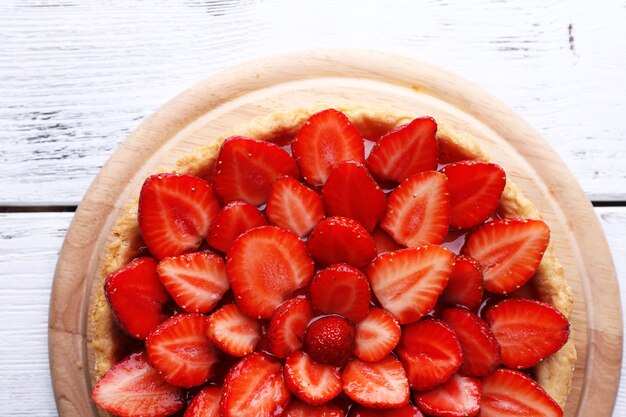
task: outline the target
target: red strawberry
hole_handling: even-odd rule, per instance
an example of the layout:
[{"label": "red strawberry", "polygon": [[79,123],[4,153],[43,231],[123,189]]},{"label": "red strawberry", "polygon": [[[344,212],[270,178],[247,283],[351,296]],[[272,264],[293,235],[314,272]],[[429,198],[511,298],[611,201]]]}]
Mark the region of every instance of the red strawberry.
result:
[{"label": "red strawberry", "polygon": [[280,362],[265,354],[256,352],[247,356],[230,369],[225,378],[220,403],[220,416],[225,417],[240,417],[244,416],[267,417],[273,417],[280,414],[290,401],[290,392],[284,381]]},{"label": "red strawberry", "polygon": [[370,298],[370,289],[368,280],[361,271],[347,264],[336,264],[319,271],[312,280],[309,290],[313,307],[319,312],[329,314],[339,314],[353,322],[357,322],[364,319],[369,310]]},{"label": "red strawberry", "polygon": [[423,415],[418,408],[411,404],[408,404],[400,408],[388,409],[376,409],[368,408],[361,406],[357,406],[354,410],[350,417],[423,417]]},{"label": "red strawberry", "polygon": [[304,178],[309,184],[316,186],[323,185],[335,167],[343,161],[352,160],[362,163],[364,162],[364,145],[363,140],[358,130],[343,113],[333,109],[327,109],[311,116],[300,129],[292,143],[292,151]]},{"label": "red strawberry", "polygon": [[372,236],[375,242],[376,246],[377,253],[380,254],[387,252],[395,251],[403,248],[403,246],[399,244],[386,232],[379,228],[377,228],[373,231]]},{"label": "red strawberry", "polygon": [[229,282],[226,274],[224,258],[216,254],[206,251],[202,251],[173,257],[164,258],[160,261],[156,271],[161,282],[177,303],[185,312],[196,313],[209,313],[216,305],[229,288]]},{"label": "red strawberry", "polygon": [[483,378],[483,389],[481,405],[481,417],[508,417],[512,416],[529,417],[563,417],[563,411],[555,401],[532,379],[521,372],[505,369],[499,369],[491,375]]},{"label": "red strawberry", "polygon": [[193,397],[186,410],[183,417],[219,417],[219,405],[221,394],[220,388],[215,386],[206,386]]},{"label": "red strawberry", "polygon": [[321,222],[314,228],[309,237],[307,244],[309,250],[312,256],[322,265],[327,266],[338,263],[347,263],[358,268],[366,266],[376,255],[376,249],[374,240],[360,224],[353,219],[341,217],[329,217]]},{"label": "red strawberry", "polygon": [[328,178],[322,189],[322,196],[326,210],[329,216],[341,216],[351,218],[359,222],[368,232],[372,232],[385,213],[386,203],[385,194],[363,165],[354,161],[348,161],[340,163]]},{"label": "red strawberry", "polygon": [[437,300],[447,283],[454,266],[454,254],[441,246],[421,246],[423,247],[405,249],[380,255],[366,268],[366,274],[369,278],[372,290],[384,308],[394,315],[400,324],[407,324],[418,320],[434,308]]},{"label": "red strawberry", "polygon": [[226,203],[238,200],[257,206],[267,201],[271,186],[274,180],[286,175],[294,177],[299,177],[298,168],[293,158],[284,150],[272,143],[239,136],[234,136],[225,140],[218,154],[213,173],[213,181],[216,194]]},{"label": "red strawberry", "polygon": [[178,314],[161,323],[150,335],[146,340],[146,349],[152,364],[162,377],[171,384],[184,387],[189,387],[201,385],[214,375],[215,365],[218,360],[217,352],[213,344],[207,336],[209,325],[209,317],[197,314]]},{"label": "red strawberry", "polygon": [[437,124],[431,117],[422,117],[414,120],[389,132],[380,138],[372,150],[367,160],[367,167],[379,181],[393,181],[399,183],[417,173],[437,169],[438,159],[438,143],[436,138]]},{"label": "red strawberry", "polygon": [[147,257],[142,257],[133,260],[128,264],[108,275],[104,285],[105,295],[117,322],[124,331],[133,337],[144,340],[157,325],[168,318],[163,308],[171,299],[166,289],[161,283],[157,275],[157,263],[154,259]]},{"label": "red strawberry", "polygon": [[550,231],[547,225],[540,220],[514,219],[508,218],[486,223],[470,235],[461,252],[475,259],[480,263],[483,272],[485,289],[491,292],[502,294],[510,293],[524,285],[534,274],[539,266],[550,239]]},{"label": "red strawberry", "polygon": [[506,181],[506,176],[504,170],[496,164],[478,161],[467,160],[445,166],[441,171],[448,179],[450,198],[450,225],[457,228],[468,229],[478,225],[494,214],[499,203]]},{"label": "red strawberry", "polygon": [[303,346],[305,332],[308,325],[313,316],[313,312],[310,302],[303,298],[295,298],[286,301],[279,306],[274,312],[271,318],[268,331],[269,349],[276,357],[284,358],[292,352],[299,349]]},{"label": "red strawberry", "polygon": [[214,248],[219,250],[224,253],[228,253],[236,239],[242,234],[251,229],[269,224],[264,215],[254,206],[241,201],[235,201],[224,206],[214,219],[211,224],[207,238],[208,243]]},{"label": "red strawberry", "polygon": [[257,344],[261,338],[261,326],[258,321],[247,316],[240,311],[236,304],[229,304],[224,306],[212,314],[209,318],[209,328],[207,334],[212,341],[219,349],[232,356],[241,357],[253,352]]},{"label": "red strawberry", "polygon": [[378,408],[398,408],[407,404],[409,399],[409,387],[405,372],[400,362],[391,354],[378,362],[372,363],[355,359],[349,362],[344,368],[341,376],[344,393],[359,404],[369,407]]},{"label": "red strawberry", "polygon": [[92,391],[92,398],[97,406],[111,413],[121,417],[143,416],[148,417],[163,417],[168,416],[181,409],[185,404],[184,392],[181,388],[169,384],[159,376],[157,372],[151,365],[145,352],[132,354],[116,364],[97,382]]},{"label": "red strawberry", "polygon": [[236,240],[228,255],[226,269],[239,308],[246,314],[255,318],[270,318],[275,308],[292,295],[293,292],[308,285],[313,275],[314,265],[303,242],[294,233],[272,226],[264,226],[248,231]]},{"label": "red strawberry", "polygon": [[548,304],[528,299],[507,299],[489,308],[484,315],[501,347],[503,364],[508,367],[517,369],[530,368],[557,351],[567,342],[569,335],[569,324],[565,316],[554,307]]},{"label": "red strawberry", "polygon": [[388,232],[398,243],[413,247],[428,244],[441,244],[448,232],[449,216],[449,201],[447,180],[444,174],[433,171],[414,174],[398,186],[389,196],[386,212],[381,222],[381,228]]},{"label": "red strawberry", "polygon": [[280,417],[344,417],[344,413],[338,406],[331,404],[326,404],[319,406],[313,406],[297,400],[292,400],[284,413]]},{"label": "red strawberry", "polygon": [[338,316],[326,316],[313,321],[309,326],[305,334],[304,345],[306,351],[315,361],[327,364],[338,365],[342,365],[348,358],[351,352],[354,335],[354,330],[350,324],[343,318]]},{"label": "red strawberry", "polygon": [[483,295],[483,276],[478,263],[474,260],[468,257],[458,254],[455,258],[455,266],[447,285],[441,297],[441,301],[450,306],[460,305],[465,306],[471,310],[475,310],[480,306]]},{"label": "red strawberry", "polygon": [[441,315],[442,320],[455,331],[463,352],[463,359],[460,371],[463,375],[479,377],[487,375],[493,372],[500,363],[500,347],[492,332],[486,323],[475,314],[468,310],[459,308],[448,308],[443,311]]},{"label": "red strawberry", "polygon": [[206,236],[211,222],[219,210],[220,206],[209,183],[193,175],[159,174],[148,177],[142,187],[139,198],[138,219],[141,234],[152,255],[159,259],[169,256],[174,256],[197,249]]},{"label": "red strawberry", "polygon": [[396,352],[406,371],[411,389],[422,391],[429,390],[446,381],[460,368],[462,361],[462,349],[454,331],[441,321],[433,319],[425,319],[405,327]]},{"label": "red strawberry", "polygon": [[330,365],[315,362],[309,355],[302,351],[297,351],[290,354],[285,361],[284,370],[284,377],[287,385],[293,394],[302,400],[312,405],[318,405],[323,404],[331,400],[340,394],[342,390],[342,386],[339,371],[334,367]]},{"label": "red strawberry", "polygon": [[390,313],[383,309],[377,308],[372,308],[367,317],[356,325],[355,339],[353,351],[355,355],[364,361],[371,362],[376,362],[383,359],[386,356],[394,349],[400,340],[401,332],[400,326]]},{"label": "red strawberry", "polygon": [[422,411],[426,413],[430,416],[451,417],[472,417],[478,415],[480,408],[482,385],[480,379],[476,378],[466,377],[457,374],[454,375],[446,382],[430,391],[416,393],[415,398],[416,402]]},{"label": "red strawberry", "polygon": [[284,177],[274,182],[272,186],[267,204],[266,213],[271,223],[287,230],[292,231],[302,237],[306,236],[313,228],[315,225],[325,217],[324,207],[321,198],[318,193],[305,186],[295,179],[288,177]]}]

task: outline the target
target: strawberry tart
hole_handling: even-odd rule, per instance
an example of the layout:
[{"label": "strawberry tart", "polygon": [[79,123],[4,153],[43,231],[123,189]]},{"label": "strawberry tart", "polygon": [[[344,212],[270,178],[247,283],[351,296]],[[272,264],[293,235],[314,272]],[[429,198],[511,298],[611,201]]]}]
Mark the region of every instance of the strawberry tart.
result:
[{"label": "strawberry tart", "polygon": [[570,388],[576,355],[569,320],[573,298],[550,242],[550,229],[534,206],[479,147],[475,139],[429,117],[402,113],[386,107],[351,106],[317,107],[264,115],[227,133],[179,161],[173,173],[157,173],[146,178],[138,198],[124,209],[111,233],[92,313],[97,380],[91,397],[104,412],[123,417],[208,416],[237,417],[343,416],[348,417],[395,416],[560,416]]}]

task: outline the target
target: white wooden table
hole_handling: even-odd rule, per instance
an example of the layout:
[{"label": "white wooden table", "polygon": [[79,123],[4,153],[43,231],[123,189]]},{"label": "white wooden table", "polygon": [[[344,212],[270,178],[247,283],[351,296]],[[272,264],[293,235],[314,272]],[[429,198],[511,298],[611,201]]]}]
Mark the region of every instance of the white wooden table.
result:
[{"label": "white wooden table", "polygon": [[[596,207],[609,241],[622,285],[622,300],[626,294],[626,127],[626,79],[623,68],[626,64],[626,1],[595,2],[593,6],[581,1],[400,1],[388,2],[366,1],[213,0],[159,1],[3,0],[0,4],[0,405],[0,416],[57,416],[48,368],[47,329],[49,295],[58,252],[76,206],[97,172],[116,147],[142,119],[181,90],[214,72],[268,54],[312,47],[360,47],[400,53],[444,67],[472,81],[500,98],[533,124],[565,160]],[[613,416],[626,416],[626,384],[622,384]]]}]

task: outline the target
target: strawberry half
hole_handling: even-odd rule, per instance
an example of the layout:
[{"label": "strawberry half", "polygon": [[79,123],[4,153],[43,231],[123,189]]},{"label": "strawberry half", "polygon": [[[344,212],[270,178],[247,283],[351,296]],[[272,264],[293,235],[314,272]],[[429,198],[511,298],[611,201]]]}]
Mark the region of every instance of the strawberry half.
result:
[{"label": "strawberry half", "polygon": [[443,174],[433,171],[428,171],[413,175],[403,182],[389,195],[386,212],[381,222],[381,228],[388,232],[397,242],[410,247],[414,247],[427,244],[441,244],[448,232],[450,211],[447,178]]},{"label": "strawberry half", "polygon": [[512,292],[524,285],[533,275],[537,270],[550,239],[550,231],[547,225],[541,220],[532,220],[507,218],[488,222],[472,233],[462,249],[462,253],[476,259],[480,264],[483,272],[485,289],[493,293],[504,294]]},{"label": "strawberry half", "polygon": [[375,242],[377,254],[382,254],[382,253],[395,251],[403,248],[403,246],[399,244],[386,232],[380,228],[376,228],[371,234]]},{"label": "strawberry half", "polygon": [[447,283],[454,266],[454,254],[441,246],[421,246],[423,247],[405,249],[380,255],[367,267],[366,272],[370,282],[372,290],[384,308],[390,312],[400,324],[407,324],[418,320],[434,308],[437,300]]},{"label": "strawberry half", "polygon": [[298,400],[292,400],[284,413],[280,417],[344,417],[345,415],[343,411],[338,406],[331,404],[326,404],[318,406],[313,406]]},{"label": "strawberry half", "polygon": [[374,409],[361,406],[357,406],[354,410],[354,412],[349,416],[354,417],[423,417],[423,415],[418,408],[411,404],[408,404],[400,408],[388,409]]},{"label": "strawberry half", "polygon": [[315,225],[325,217],[325,213],[322,200],[318,193],[305,186],[295,179],[289,177],[285,177],[275,181],[272,186],[267,203],[266,213],[271,223],[275,225],[291,231],[302,237],[306,236],[313,228]]},{"label": "strawberry half", "polygon": [[138,221],[141,234],[151,254],[160,259],[170,256],[175,256],[197,249],[207,235],[211,221],[219,211],[220,206],[210,184],[200,178],[190,175],[166,174],[157,174],[147,178],[141,189],[138,206]]},{"label": "strawberry half", "polygon": [[270,318],[275,308],[292,295],[293,292],[309,284],[314,272],[314,265],[303,242],[294,233],[272,226],[264,226],[250,230],[237,239],[227,257],[226,270],[239,308],[246,314],[254,318]]},{"label": "strawberry half", "polygon": [[354,338],[354,329],[343,317],[337,316],[326,316],[317,319],[310,324],[305,334],[304,345],[305,350],[315,361],[338,366],[343,365],[350,355]]},{"label": "strawberry half", "polygon": [[507,299],[489,308],[485,313],[485,318],[501,347],[502,357],[502,363],[509,368],[519,369],[530,368],[556,352],[567,342],[569,335],[569,323],[565,316],[553,306],[538,301],[525,299]]},{"label": "strawberry half", "polygon": [[312,305],[315,310],[321,313],[330,314],[339,314],[353,322],[357,322],[364,319],[369,312],[370,296],[370,288],[368,280],[362,272],[352,266],[345,264],[336,264],[319,271],[314,277],[309,288]]},{"label": "strawberry half", "polygon": [[224,253],[228,253],[236,239],[245,232],[253,228],[267,225],[268,223],[264,215],[254,206],[241,201],[235,201],[225,205],[212,221],[207,238],[209,245],[218,250]]},{"label": "strawberry half", "polygon": [[213,386],[206,386],[195,395],[186,409],[183,417],[219,417],[219,404],[221,396],[221,391],[219,387]]},{"label": "strawberry half", "polygon": [[159,376],[158,372],[152,367],[145,352],[139,352],[130,355],[113,366],[95,385],[92,392],[92,398],[97,406],[111,413],[121,417],[143,416],[148,417],[163,417],[171,415],[184,407],[185,403],[185,397],[182,389],[169,384]]},{"label": "strawberry half", "polygon": [[310,302],[303,298],[296,298],[285,301],[274,312],[271,318],[268,331],[269,349],[274,355],[280,358],[284,358],[292,352],[299,349],[303,346],[305,333],[308,325],[313,316],[313,312]]},{"label": "strawberry half", "polygon": [[430,416],[451,417],[473,417],[479,414],[480,407],[482,388],[481,380],[477,378],[466,377],[456,374],[444,383],[430,391],[424,392],[419,392],[415,394],[415,400],[422,411]]},{"label": "strawberry half", "polygon": [[474,260],[466,256],[460,255],[455,256],[455,265],[447,285],[440,299],[444,304],[451,306],[455,306],[459,305],[467,307],[471,310],[475,310],[480,306],[483,296],[483,276],[478,263]]},{"label": "strawberry half", "polygon": [[362,163],[364,162],[364,143],[359,131],[342,112],[332,109],[328,109],[312,115],[300,129],[292,143],[292,151],[305,181],[312,185],[317,186],[323,185],[335,167],[343,161],[352,160]]},{"label": "strawberry half", "polygon": [[170,296],[166,289],[159,280],[157,273],[157,262],[148,256],[135,259],[128,264],[108,275],[104,285],[104,292],[115,318],[121,329],[133,337],[138,339],[145,340],[155,327],[168,318],[164,307],[170,300]]},{"label": "strawberry half", "polygon": [[214,312],[209,318],[209,328],[207,334],[213,343],[222,351],[232,356],[241,357],[253,352],[257,344],[261,338],[261,326],[258,321],[247,316],[240,311],[236,304],[229,304]]},{"label": "strawberry half", "polygon": [[402,336],[396,352],[406,371],[411,389],[421,391],[430,390],[448,380],[460,368],[462,361],[462,349],[454,331],[441,321],[434,319],[425,319],[416,323],[410,324],[403,329]]},{"label": "strawberry half", "polygon": [[267,201],[273,181],[286,175],[294,177],[299,177],[298,168],[293,158],[283,149],[272,143],[239,136],[234,136],[225,140],[219,152],[213,173],[213,181],[216,194],[226,203],[238,200],[257,206]]},{"label": "strawberry half", "polygon": [[284,376],[286,384],[294,395],[311,405],[321,405],[331,400],[340,394],[342,390],[342,385],[339,371],[333,366],[315,362],[309,355],[302,351],[296,351],[289,355],[285,361],[284,370]]},{"label": "strawberry half", "polygon": [[390,313],[383,309],[377,308],[372,308],[366,318],[357,324],[355,330],[355,338],[353,350],[354,354],[361,360],[369,362],[376,362],[383,359],[396,347],[400,340],[401,332],[400,326]]}]

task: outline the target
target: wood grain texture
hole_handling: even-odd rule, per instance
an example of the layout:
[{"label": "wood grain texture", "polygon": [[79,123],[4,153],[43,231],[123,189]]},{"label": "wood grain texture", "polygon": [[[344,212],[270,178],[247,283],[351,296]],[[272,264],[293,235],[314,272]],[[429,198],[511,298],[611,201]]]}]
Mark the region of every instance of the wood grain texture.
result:
[{"label": "wood grain texture", "polygon": [[260,56],[302,48],[333,47],[362,47],[395,52],[436,64],[466,77],[500,98],[529,121],[547,139],[567,163],[591,200],[626,200],[626,135],[622,122],[626,107],[626,81],[622,69],[626,64],[626,37],[622,35],[626,12],[625,1],[598,2],[591,8],[585,2],[553,1],[506,2],[491,0],[441,2],[437,0],[386,2],[383,8],[376,0],[355,2],[267,0],[190,0],[175,2],[160,0],[141,2],[80,0],[12,0],[0,2],[0,205],[77,204],[103,163],[118,145],[146,116],[183,89],[217,71]]}]

